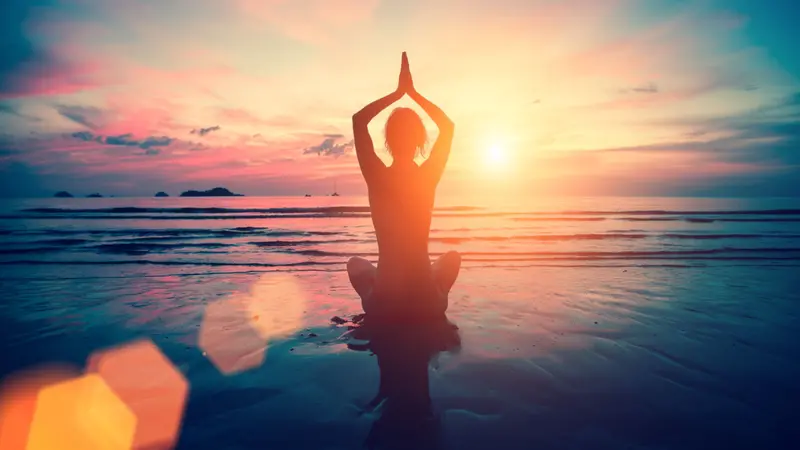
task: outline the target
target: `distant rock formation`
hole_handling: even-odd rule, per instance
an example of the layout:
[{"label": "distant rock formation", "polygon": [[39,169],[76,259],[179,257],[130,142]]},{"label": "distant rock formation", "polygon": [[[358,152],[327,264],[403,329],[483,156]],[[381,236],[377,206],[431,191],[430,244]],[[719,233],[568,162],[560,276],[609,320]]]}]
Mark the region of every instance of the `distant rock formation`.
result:
[{"label": "distant rock formation", "polygon": [[154,195],[156,196],[154,197],[169,197],[169,196],[166,192],[160,191]]},{"label": "distant rock formation", "polygon": [[86,196],[88,198],[103,198],[103,196],[101,194],[97,193],[93,193]]},{"label": "distant rock formation", "polygon": [[73,198],[73,195],[66,191],[60,191],[56,193],[55,192],[54,197],[61,198]]},{"label": "distant rock formation", "polygon": [[206,191],[199,191],[191,190],[181,193],[180,197],[221,197],[240,196],[244,196],[241,194],[236,194],[223,187],[216,187]]}]

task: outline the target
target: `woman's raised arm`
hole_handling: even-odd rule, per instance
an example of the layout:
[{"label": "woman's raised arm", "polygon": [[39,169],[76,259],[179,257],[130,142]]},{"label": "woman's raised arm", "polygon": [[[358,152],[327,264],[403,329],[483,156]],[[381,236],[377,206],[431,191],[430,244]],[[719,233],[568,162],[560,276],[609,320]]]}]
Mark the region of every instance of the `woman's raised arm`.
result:
[{"label": "woman's raised arm", "polygon": [[414,89],[411,89],[408,93],[411,98],[419,104],[422,108],[436,124],[439,130],[439,134],[436,141],[433,146],[429,157],[422,165],[438,183],[449,157],[454,133],[454,124],[450,118],[437,106],[428,100]]},{"label": "woman's raised arm", "polygon": [[357,156],[362,173],[368,185],[374,180],[381,169],[386,167],[376,154],[374,150],[373,142],[369,133],[368,125],[373,118],[383,110],[403,96],[402,92],[396,91],[388,95],[371,103],[355,114],[352,119],[353,125],[354,144]]},{"label": "woman's raised arm", "polygon": [[360,167],[368,185],[374,179],[379,171],[385,166],[375,153],[373,143],[368,128],[370,121],[382,111],[402,97],[409,88],[411,82],[407,59],[404,51],[401,67],[401,71],[398,86],[395,91],[369,104],[353,115],[353,123],[354,143]]}]

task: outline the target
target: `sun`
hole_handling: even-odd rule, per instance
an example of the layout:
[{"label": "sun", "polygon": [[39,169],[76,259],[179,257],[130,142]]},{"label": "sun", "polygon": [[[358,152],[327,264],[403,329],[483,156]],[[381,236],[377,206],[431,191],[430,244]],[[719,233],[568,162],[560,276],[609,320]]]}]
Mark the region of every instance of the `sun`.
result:
[{"label": "sun", "polygon": [[496,144],[492,144],[487,150],[485,154],[485,162],[489,165],[495,168],[501,168],[506,166],[508,162],[508,155],[506,149],[502,145]]}]

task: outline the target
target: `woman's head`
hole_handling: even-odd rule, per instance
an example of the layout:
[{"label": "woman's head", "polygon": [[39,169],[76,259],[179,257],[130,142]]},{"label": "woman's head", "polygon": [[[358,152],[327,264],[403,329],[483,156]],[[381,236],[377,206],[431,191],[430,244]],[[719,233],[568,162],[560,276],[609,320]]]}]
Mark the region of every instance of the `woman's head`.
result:
[{"label": "woman's head", "polygon": [[395,160],[413,160],[416,155],[422,151],[427,140],[426,130],[420,117],[415,111],[409,108],[401,107],[394,110],[386,122],[385,133],[386,146]]}]

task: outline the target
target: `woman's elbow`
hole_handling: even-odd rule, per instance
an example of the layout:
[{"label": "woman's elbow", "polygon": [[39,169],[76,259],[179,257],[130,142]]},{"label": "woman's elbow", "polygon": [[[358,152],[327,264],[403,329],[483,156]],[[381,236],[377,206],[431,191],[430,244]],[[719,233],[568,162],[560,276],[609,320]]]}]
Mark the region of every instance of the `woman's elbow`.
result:
[{"label": "woman's elbow", "polygon": [[452,135],[454,132],[455,125],[453,121],[448,118],[443,121],[445,122],[441,124],[440,128],[440,132],[442,132],[446,134]]},{"label": "woman's elbow", "polygon": [[357,113],[352,116],[352,122],[354,129],[356,129],[366,127],[369,122],[365,116],[361,113]]}]

